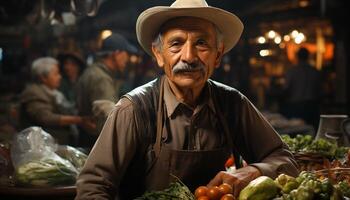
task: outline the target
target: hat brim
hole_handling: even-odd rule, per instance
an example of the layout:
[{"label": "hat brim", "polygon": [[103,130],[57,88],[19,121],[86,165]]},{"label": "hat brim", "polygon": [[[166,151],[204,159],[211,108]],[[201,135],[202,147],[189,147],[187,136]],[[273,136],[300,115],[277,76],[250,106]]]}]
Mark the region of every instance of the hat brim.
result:
[{"label": "hat brim", "polygon": [[149,55],[153,55],[152,50],[152,43],[161,26],[167,21],[173,18],[180,17],[195,17],[207,20],[214,24],[221,32],[223,36],[224,48],[224,53],[225,53],[232,49],[238,41],[243,31],[243,25],[240,19],[235,15],[219,8],[213,7],[204,7],[182,8],[174,8],[162,6],[156,6],[148,9],[141,13],[137,20],[136,27],[136,32],[138,41],[143,48]]}]

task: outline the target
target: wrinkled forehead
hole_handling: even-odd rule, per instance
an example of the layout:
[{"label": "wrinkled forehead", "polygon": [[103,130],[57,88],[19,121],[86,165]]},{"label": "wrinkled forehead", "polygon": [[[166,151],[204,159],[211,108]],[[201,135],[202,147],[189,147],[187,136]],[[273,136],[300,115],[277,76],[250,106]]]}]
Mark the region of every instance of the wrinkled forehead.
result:
[{"label": "wrinkled forehead", "polygon": [[179,18],[174,18],[167,21],[162,25],[159,32],[162,34],[172,30],[182,30],[186,31],[195,32],[212,33],[214,37],[215,35],[215,25],[209,21],[200,18],[192,17],[177,17]]}]

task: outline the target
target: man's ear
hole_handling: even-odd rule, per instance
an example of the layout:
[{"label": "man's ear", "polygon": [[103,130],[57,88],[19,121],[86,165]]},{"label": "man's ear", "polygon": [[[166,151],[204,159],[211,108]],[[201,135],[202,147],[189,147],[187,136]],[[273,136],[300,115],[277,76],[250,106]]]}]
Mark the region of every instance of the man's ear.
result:
[{"label": "man's ear", "polygon": [[164,60],[162,55],[159,49],[152,45],[152,51],[154,55],[157,62],[158,66],[162,68],[164,65]]},{"label": "man's ear", "polygon": [[221,60],[223,56],[224,52],[223,54],[224,50],[224,45],[222,41],[219,45],[216,58],[215,61],[215,68],[218,68],[220,66]]}]

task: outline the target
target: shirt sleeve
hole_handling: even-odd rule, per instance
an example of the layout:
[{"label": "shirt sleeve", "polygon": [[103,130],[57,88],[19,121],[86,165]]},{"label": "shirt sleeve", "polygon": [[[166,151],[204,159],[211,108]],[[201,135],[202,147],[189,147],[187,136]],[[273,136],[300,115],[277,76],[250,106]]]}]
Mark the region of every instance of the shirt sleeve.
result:
[{"label": "shirt sleeve", "polygon": [[92,199],[113,199],[117,195],[120,182],[135,152],[137,145],[136,130],[133,108],[131,102],[123,97],[117,104],[108,117],[99,137],[96,142],[77,180],[77,193],[76,200],[81,199],[87,200]]},{"label": "shirt sleeve", "polygon": [[248,164],[258,168],[262,174],[273,178],[277,177],[279,173],[283,173],[294,176],[298,175],[297,165],[286,144],[281,139],[277,133],[261,114],[247,98],[243,96],[241,99],[241,104],[240,115],[238,118],[238,128],[240,133],[237,137],[239,144],[238,150],[241,154],[244,160],[246,160]]}]

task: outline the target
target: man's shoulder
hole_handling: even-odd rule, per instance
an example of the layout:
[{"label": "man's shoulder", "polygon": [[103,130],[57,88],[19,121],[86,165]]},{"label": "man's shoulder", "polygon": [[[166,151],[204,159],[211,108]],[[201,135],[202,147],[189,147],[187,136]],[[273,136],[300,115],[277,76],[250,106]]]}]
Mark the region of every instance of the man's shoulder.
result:
[{"label": "man's shoulder", "polygon": [[122,97],[125,97],[133,101],[134,100],[142,98],[147,98],[147,99],[155,97],[153,96],[155,95],[159,95],[159,84],[160,79],[158,78],[156,79],[151,81],[143,85],[136,88],[129,92],[125,95]]},{"label": "man's shoulder", "polygon": [[209,81],[208,81],[211,86],[213,92],[218,93],[220,95],[225,95],[232,96],[243,97],[244,95],[239,91],[237,89],[227,85],[210,79]]},{"label": "man's shoulder", "polygon": [[109,79],[108,73],[107,75],[98,65],[93,64],[86,68],[82,74],[79,79],[79,82],[80,84],[85,83],[83,84],[89,83],[93,83],[94,81],[98,81],[102,79],[102,80]]}]

